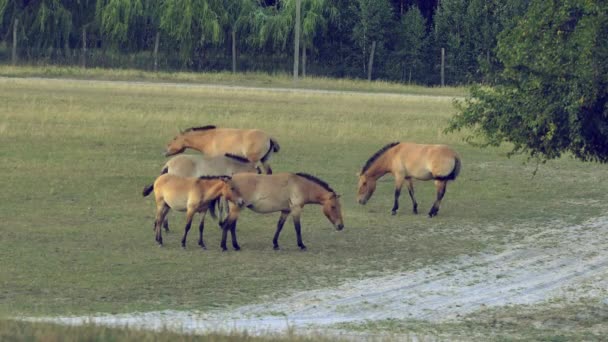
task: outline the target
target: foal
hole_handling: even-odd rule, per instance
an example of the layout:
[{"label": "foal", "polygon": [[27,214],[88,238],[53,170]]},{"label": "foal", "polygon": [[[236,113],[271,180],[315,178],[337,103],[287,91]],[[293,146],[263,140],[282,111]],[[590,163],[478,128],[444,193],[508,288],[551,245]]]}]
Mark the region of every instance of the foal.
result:
[{"label": "foal", "polygon": [[177,211],[186,212],[186,223],[184,235],[181,241],[182,248],[186,248],[186,238],[191,226],[192,221],[194,214],[198,212],[202,213],[202,218],[199,227],[200,235],[198,245],[205,249],[203,240],[204,218],[207,210],[210,210],[212,217],[215,217],[214,207],[216,202],[222,197],[238,206],[243,205],[243,199],[231,180],[231,176],[205,176],[197,178],[186,178],[169,174],[163,174],[156,179],[151,189],[144,190],[143,196],[149,195],[152,190],[154,190],[156,205],[156,216],[155,223],[156,241],[161,247],[163,243],[161,230],[161,226],[164,221],[169,210],[173,209]]},{"label": "foal", "polygon": [[394,204],[391,211],[394,216],[399,208],[398,200],[404,180],[407,181],[407,186],[413,205],[413,212],[417,214],[417,204],[414,195],[413,179],[424,180],[434,180],[437,193],[435,201],[428,214],[430,218],[437,215],[441,201],[445,194],[447,182],[456,179],[460,172],[461,162],[459,155],[452,149],[445,145],[432,145],[401,142],[395,142],[386,145],[367,160],[359,175],[357,200],[363,206],[371,197],[376,187],[376,181],[387,173],[391,173],[395,180]]},{"label": "foal", "polygon": [[[162,168],[161,175],[166,173],[184,177],[216,176],[227,175],[244,172],[253,173],[262,173],[254,164],[244,157],[228,154],[212,157],[196,154],[180,154],[168,160]],[[168,217],[163,223],[164,231],[169,231]],[[152,191],[153,183],[144,187],[144,192]]]},{"label": "foal", "polygon": [[[279,249],[278,239],[284,224],[291,213],[297,237],[297,245],[303,251],[307,247],[302,243],[300,218],[303,207],[307,204],[321,204],[323,212],[337,230],[342,230],[344,227],[339,197],[325,182],[311,175],[304,173],[282,173],[271,175],[261,175],[241,173],[233,176],[232,181],[237,188],[247,207],[254,212],[263,214],[280,211],[281,213],[273,240],[273,246],[275,250]],[[230,204],[230,211],[227,218],[222,224],[223,230],[221,246],[222,250],[226,250],[226,242],[227,230],[231,231],[233,247],[238,250],[238,244],[236,238],[236,223],[240,208]]]}]

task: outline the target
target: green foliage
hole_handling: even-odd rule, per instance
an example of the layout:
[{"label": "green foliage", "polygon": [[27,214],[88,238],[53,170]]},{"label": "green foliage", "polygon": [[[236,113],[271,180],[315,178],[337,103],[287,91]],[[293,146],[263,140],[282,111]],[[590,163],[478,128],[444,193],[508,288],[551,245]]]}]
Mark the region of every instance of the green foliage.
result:
[{"label": "green foliage", "polygon": [[407,79],[410,83],[412,73],[418,73],[424,63],[423,59],[423,50],[426,34],[426,25],[425,20],[417,6],[411,6],[401,20],[400,33],[400,39],[398,44],[397,53],[399,57],[403,75],[402,79]]},{"label": "green foliage", "polygon": [[206,42],[220,42],[223,38],[223,33],[218,15],[215,9],[212,2],[205,0],[167,0],[162,2],[161,9],[160,26],[170,38],[175,40],[176,47],[178,48],[181,58],[184,62],[191,62],[194,57],[194,49],[200,47]]},{"label": "green foliage", "polygon": [[96,10],[96,15],[99,22],[101,32],[105,35],[108,36],[111,42],[118,44],[125,42],[129,39],[128,33],[132,23],[136,17],[143,14],[143,3],[139,0],[132,1],[130,0],[98,0]]},{"label": "green foliage", "polygon": [[387,38],[388,28],[392,27],[394,20],[390,5],[387,0],[356,0],[351,3],[351,10],[355,17],[355,24],[352,30],[351,39],[358,48],[361,58],[360,62],[365,73],[367,66],[367,59],[369,58],[372,42],[377,42],[377,49],[381,50],[383,44]]},{"label": "green foliage", "polygon": [[512,153],[525,153],[543,160],[558,158],[565,152],[569,152],[579,159],[608,162],[608,6],[605,2],[557,0],[546,1],[534,0],[520,22],[500,35],[498,45],[498,58],[504,65],[498,85],[494,87],[473,87],[470,98],[459,106],[460,113],[451,121],[448,131],[470,128],[474,131],[468,139],[486,145],[497,145],[503,142],[513,143]]}]

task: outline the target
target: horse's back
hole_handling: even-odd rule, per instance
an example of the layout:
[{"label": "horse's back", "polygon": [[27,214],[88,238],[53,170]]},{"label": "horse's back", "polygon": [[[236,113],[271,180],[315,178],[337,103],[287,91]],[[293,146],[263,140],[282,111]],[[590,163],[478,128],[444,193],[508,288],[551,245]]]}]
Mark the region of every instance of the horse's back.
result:
[{"label": "horse's back", "polygon": [[214,144],[215,150],[213,154],[217,155],[225,153],[231,153],[245,156],[254,162],[256,162],[263,157],[272,146],[269,135],[264,131],[257,129],[246,129],[222,128],[215,131],[214,134]]},{"label": "horse's back", "polygon": [[293,179],[294,175],[290,173],[280,173],[269,175],[263,175],[247,173],[240,173],[233,175],[232,180],[251,210],[262,213],[266,213],[284,210],[288,210],[293,188]]},{"label": "horse's back", "polygon": [[182,154],[174,157],[168,161],[165,165],[169,174],[177,175],[183,177],[217,176],[226,175],[230,175],[242,172],[256,172],[255,166],[251,163],[247,163],[231,159],[222,155],[214,156],[196,155]]},{"label": "horse's back", "polygon": [[400,162],[403,166],[409,176],[419,179],[424,180],[434,179],[447,177],[451,175],[454,179],[460,169],[460,158],[457,152],[447,145],[439,144],[425,144],[407,143],[401,143],[397,152],[400,158]]},{"label": "horse's back", "polygon": [[154,185],[154,190],[157,201],[161,200],[174,210],[181,211],[186,210],[188,199],[192,192],[197,190],[196,185],[197,178],[179,176],[174,174],[163,174],[156,179]]}]

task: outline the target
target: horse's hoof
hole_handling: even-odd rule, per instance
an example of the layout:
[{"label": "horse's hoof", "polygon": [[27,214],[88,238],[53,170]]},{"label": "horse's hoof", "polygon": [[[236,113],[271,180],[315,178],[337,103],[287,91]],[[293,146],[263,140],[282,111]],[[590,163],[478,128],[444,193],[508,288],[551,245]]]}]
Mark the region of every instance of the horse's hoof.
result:
[{"label": "horse's hoof", "polygon": [[280,247],[277,245],[273,247],[273,250],[278,251],[280,250]]},{"label": "horse's hoof", "polygon": [[207,250],[206,246],[200,246],[202,250]]},{"label": "horse's hoof", "polygon": [[240,251],[241,250],[240,246],[233,246],[234,250],[236,251]]},{"label": "horse's hoof", "polygon": [[395,216],[397,213],[397,211],[391,211],[391,215]]},{"label": "horse's hoof", "polygon": [[222,252],[227,252],[227,248],[224,247],[222,248],[221,249]]},{"label": "horse's hoof", "polygon": [[300,245],[302,246],[299,246],[301,251],[306,251],[307,249],[308,248],[304,245]]}]

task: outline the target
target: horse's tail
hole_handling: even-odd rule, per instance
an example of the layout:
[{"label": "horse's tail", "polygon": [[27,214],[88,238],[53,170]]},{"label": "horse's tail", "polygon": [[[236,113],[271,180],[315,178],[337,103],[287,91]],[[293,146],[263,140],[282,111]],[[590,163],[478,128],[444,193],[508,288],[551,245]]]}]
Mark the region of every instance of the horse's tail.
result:
[{"label": "horse's tail", "polygon": [[268,150],[264,156],[261,159],[262,162],[266,162],[269,159],[271,152],[275,152],[275,153],[279,152],[280,148],[280,146],[278,143],[274,138],[271,137],[269,138],[270,142],[270,146]]},{"label": "horse's tail", "polygon": [[149,195],[153,190],[154,188],[154,184],[149,184],[151,185],[148,185],[143,188],[142,195],[145,197]]},{"label": "horse's tail", "polygon": [[221,198],[221,196],[220,196],[211,201],[209,205],[209,210],[210,214],[213,219],[217,219],[217,216],[215,210],[216,206],[218,206]]},{"label": "horse's tail", "polygon": [[461,162],[460,158],[457,156],[455,157],[454,158],[454,166],[451,172],[446,176],[435,177],[437,178],[435,179],[442,180],[447,180],[445,181],[451,180],[455,180],[459,174],[461,169]]},{"label": "horse's tail", "polygon": [[274,152],[279,152],[280,148],[280,146],[275,138],[271,137],[270,138],[271,146]]}]

